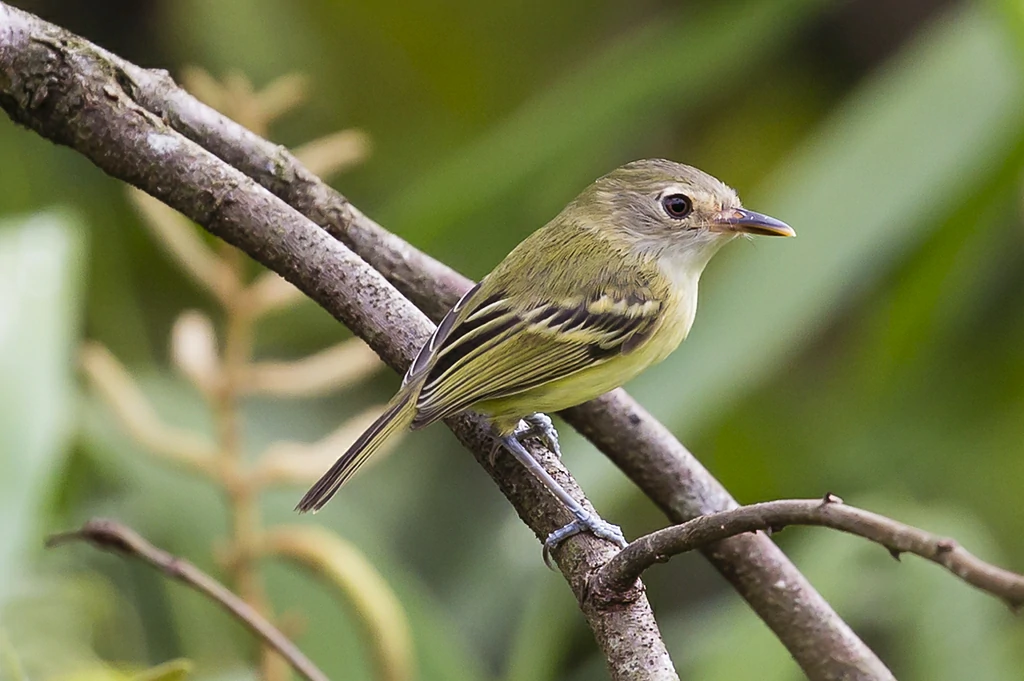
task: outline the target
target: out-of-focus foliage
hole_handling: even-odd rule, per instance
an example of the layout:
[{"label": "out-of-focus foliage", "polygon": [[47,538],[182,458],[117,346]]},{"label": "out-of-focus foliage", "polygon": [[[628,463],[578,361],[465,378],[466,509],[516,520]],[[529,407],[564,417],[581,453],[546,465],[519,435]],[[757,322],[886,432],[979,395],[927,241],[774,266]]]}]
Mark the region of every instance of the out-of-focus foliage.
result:
[{"label": "out-of-focus foliage", "polygon": [[[1024,10],[1017,0],[991,2],[751,0],[736,3],[490,2],[239,0],[106,4],[24,0],[20,3],[148,66],[244,73],[260,86],[292,71],[305,73],[310,103],[273,127],[274,140],[293,146],[342,128],[359,127],[373,143],[370,159],[333,182],[362,209],[421,248],[478,278],[594,177],[631,158],[666,156],[702,167],[737,187],[746,203],[793,224],[799,239],[735,243],[709,266],[694,334],[675,356],[630,386],[742,501],[832,493],[958,539],[985,558],[1024,570],[1024,230],[1021,207],[1024,148]],[[189,679],[251,679],[257,646],[237,624],[206,602],[145,568],[79,549],[40,554],[41,534],[99,514],[116,517],[167,549],[224,578],[211,553],[228,531],[227,505],[214,488],[146,458],[91,390],[74,390],[74,349],[81,340],[99,341],[126,364],[165,423],[207,433],[214,428],[199,392],[171,370],[167,338],[182,309],[200,308],[220,326],[219,309],[144,230],[122,187],[73,154],[0,120],[0,368],[0,575],[0,678],[128,675],[178,657],[193,661]],[[261,504],[265,522],[322,524],[364,553],[408,613],[419,679],[594,679],[605,672],[569,592],[541,563],[538,546],[469,457],[440,426],[411,436],[311,520],[290,513],[301,489],[273,491]],[[897,564],[879,547],[822,530],[790,529],[777,541],[902,679],[1014,681],[1024,668],[1024,625],[994,601],[911,556]],[[799,671],[770,633],[700,560],[689,556],[656,568],[646,581],[674,657],[686,677],[703,679],[798,679]],[[264,571],[273,607],[304,650],[334,678],[365,678],[373,667],[357,615],[299,568],[267,559]],[[245,402],[244,449],[254,457],[276,441],[317,441],[394,390],[398,378],[386,375],[360,393],[286,403],[257,396]],[[566,461],[602,512],[633,536],[664,524],[654,507],[581,439],[565,433]],[[263,359],[294,359],[342,341],[348,333],[308,301],[259,321],[255,354]]]}]

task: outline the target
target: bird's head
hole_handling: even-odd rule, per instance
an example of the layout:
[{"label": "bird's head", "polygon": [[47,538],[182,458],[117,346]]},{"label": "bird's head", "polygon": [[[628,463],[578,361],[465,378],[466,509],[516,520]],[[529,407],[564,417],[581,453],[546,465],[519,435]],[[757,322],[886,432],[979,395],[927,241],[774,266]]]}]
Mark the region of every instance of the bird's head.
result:
[{"label": "bird's head", "polygon": [[598,179],[574,202],[581,208],[586,207],[588,221],[617,240],[622,240],[633,248],[656,254],[685,252],[709,257],[724,243],[741,234],[777,236],[795,236],[795,231],[784,223],[766,215],[743,208],[735,191],[717,179],[693,167],[661,159],[650,159],[631,162]]}]

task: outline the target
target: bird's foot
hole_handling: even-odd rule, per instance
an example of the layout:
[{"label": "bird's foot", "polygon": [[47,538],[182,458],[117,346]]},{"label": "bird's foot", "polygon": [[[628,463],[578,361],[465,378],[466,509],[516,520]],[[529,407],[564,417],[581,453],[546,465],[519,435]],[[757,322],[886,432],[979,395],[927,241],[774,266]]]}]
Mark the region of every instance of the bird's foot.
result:
[{"label": "bird's foot", "polygon": [[538,412],[525,417],[513,434],[521,443],[524,439],[535,438],[557,457],[561,458],[558,434],[550,417],[543,413]]},{"label": "bird's foot", "polygon": [[552,567],[550,558],[551,552],[565,540],[584,531],[590,532],[596,536],[611,542],[622,548],[627,547],[627,542],[620,527],[607,522],[601,518],[584,510],[574,511],[576,519],[570,523],[549,534],[544,543],[543,558],[548,567]]},{"label": "bird's foot", "polygon": [[[542,413],[535,413],[523,418],[509,437],[521,443],[529,439],[536,439],[557,457],[561,458],[558,435],[550,417]],[[489,455],[489,463],[493,468],[495,464],[498,452],[503,448],[507,448],[506,437],[498,437]]]}]

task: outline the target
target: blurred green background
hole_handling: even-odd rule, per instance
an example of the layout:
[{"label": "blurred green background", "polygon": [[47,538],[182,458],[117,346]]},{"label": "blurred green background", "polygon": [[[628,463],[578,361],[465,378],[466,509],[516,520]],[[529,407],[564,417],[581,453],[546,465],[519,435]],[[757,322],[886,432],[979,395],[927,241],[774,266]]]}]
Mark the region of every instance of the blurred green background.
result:
[{"label": "blurred green background", "polygon": [[[956,538],[985,559],[1024,570],[1024,2],[753,0],[742,2],[602,2],[255,0],[99,1],[17,0],[15,4],[75,30],[132,61],[177,72],[194,64],[219,77],[237,69],[259,86],[292,71],[309,76],[310,102],[273,127],[273,139],[291,147],[342,128],[359,127],[373,140],[369,159],[331,182],[382,225],[470,276],[479,277],[597,175],[634,158],[664,156],[703,168],[737,188],[747,205],[793,224],[799,239],[735,243],[708,267],[695,329],[681,351],[629,387],[742,502],[837,493],[846,500]],[[141,668],[184,656],[198,679],[252,679],[257,647],[240,627],[202,599],[143,567],[81,547],[43,553],[42,536],[100,514],[121,519],[155,543],[224,578],[214,556],[228,529],[226,501],[212,486],[154,461],[118,427],[107,406],[82,380],[75,357],[84,339],[99,341],[125,363],[167,424],[209,432],[212,418],[198,392],[169,367],[168,334],[180,311],[197,307],[219,322],[218,309],[143,228],[119,181],[4,119],[0,132],[0,678],[83,677],[108,665]],[[398,596],[413,634],[416,679],[605,679],[603,662],[561,577],[543,568],[538,545],[488,479],[445,429],[437,427],[410,437],[313,519],[292,516],[300,487],[272,491],[260,501],[265,521],[327,526],[363,551]],[[902,680],[1024,679],[1024,624],[997,601],[912,556],[897,564],[879,546],[824,530],[791,528],[775,539]],[[801,679],[784,648],[700,558],[687,556],[649,571],[648,591],[683,679]],[[308,574],[268,559],[263,572],[274,609],[293,623],[297,641],[334,679],[377,678],[356,612]],[[244,444],[254,458],[273,440],[314,440],[396,389],[398,378],[382,371],[363,388],[311,400],[247,400]],[[634,537],[666,522],[616,469],[563,426],[565,460],[602,513]],[[338,342],[348,333],[310,302],[259,322],[256,356],[290,360]]]}]

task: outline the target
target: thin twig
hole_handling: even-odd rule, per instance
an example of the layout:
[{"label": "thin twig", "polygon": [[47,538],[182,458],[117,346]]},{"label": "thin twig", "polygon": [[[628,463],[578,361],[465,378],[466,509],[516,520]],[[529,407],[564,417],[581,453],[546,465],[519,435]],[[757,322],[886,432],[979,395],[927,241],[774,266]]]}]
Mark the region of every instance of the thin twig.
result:
[{"label": "thin twig", "polygon": [[284,657],[295,670],[311,681],[329,681],[327,676],[286,637],[257,611],[221,584],[186,560],[175,556],[151,544],[135,531],[115,521],[104,519],[91,519],[79,530],[50,536],[45,543],[47,547],[53,547],[76,541],[85,541],[100,549],[135,557],[155,567],[168,577],[185,584],[214,601]]},{"label": "thin twig", "polygon": [[1024,606],[1024,576],[985,562],[969,552],[952,539],[939,536],[872,512],[844,504],[840,498],[830,494],[821,499],[779,500],[750,505],[697,518],[682,524],[656,531],[634,541],[593,575],[590,597],[611,601],[630,588],[645,570],[656,563],[665,562],[672,556],[691,551],[739,534],[758,531],[772,532],[794,524],[827,527],[862,537],[882,545],[898,560],[901,553],[910,553],[939,564],[967,583],[1002,600],[1015,612]]}]

